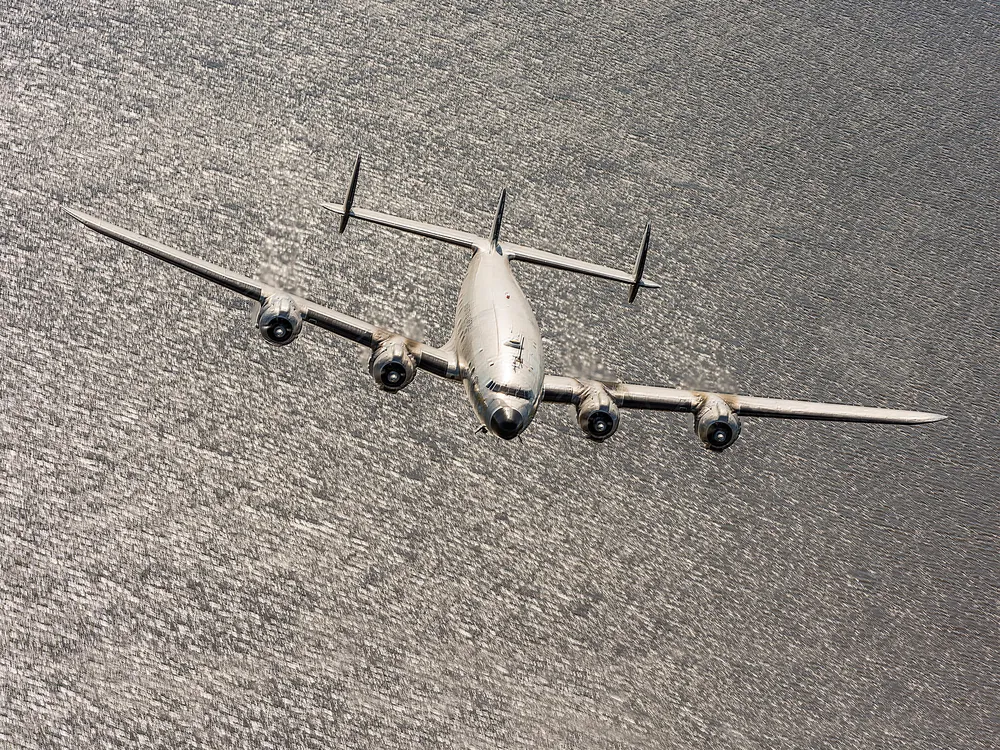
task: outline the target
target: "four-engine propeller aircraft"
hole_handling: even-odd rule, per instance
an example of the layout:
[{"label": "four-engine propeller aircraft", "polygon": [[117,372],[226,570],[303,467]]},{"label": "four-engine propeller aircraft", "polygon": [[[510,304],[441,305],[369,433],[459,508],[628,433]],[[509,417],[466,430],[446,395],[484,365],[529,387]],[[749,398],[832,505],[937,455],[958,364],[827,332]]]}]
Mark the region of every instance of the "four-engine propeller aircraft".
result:
[{"label": "four-engine propeller aircraft", "polygon": [[250,298],[257,307],[256,326],[268,343],[283,347],[298,337],[304,321],[371,348],[369,371],[378,386],[393,393],[409,385],[419,368],[442,378],[462,381],[480,423],[493,434],[508,441],[522,433],[530,424],[541,402],[574,404],[580,429],[589,437],[600,442],[616,433],[621,409],[642,409],[693,413],[696,434],[708,448],[718,452],[734,444],[741,432],[740,416],[903,424],[929,423],[946,418],[932,413],[732,395],[550,375],[544,373],[540,334],[533,311],[511,271],[511,261],[527,262],[628,284],[628,301],[632,303],[641,287],[659,287],[643,277],[651,230],[647,223],[633,269],[630,273],[500,240],[506,192],[502,190],[491,231],[487,237],[353,207],[361,159],[357,157],[344,204],[321,204],[340,216],[338,231],[342,234],[352,218],[443,241],[472,251],[472,258],[459,296],[452,337],[443,347],[433,347],[189,255],[82,212],[64,207],[65,211],[91,229]]}]

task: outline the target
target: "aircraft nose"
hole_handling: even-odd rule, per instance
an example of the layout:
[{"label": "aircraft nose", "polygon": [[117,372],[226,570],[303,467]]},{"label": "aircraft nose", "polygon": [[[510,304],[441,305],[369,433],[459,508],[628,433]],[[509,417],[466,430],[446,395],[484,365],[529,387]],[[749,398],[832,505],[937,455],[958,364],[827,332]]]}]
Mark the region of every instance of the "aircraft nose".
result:
[{"label": "aircraft nose", "polygon": [[523,422],[521,414],[511,407],[503,407],[495,411],[491,419],[490,427],[492,432],[498,436],[506,440],[510,440],[517,436],[521,430]]}]

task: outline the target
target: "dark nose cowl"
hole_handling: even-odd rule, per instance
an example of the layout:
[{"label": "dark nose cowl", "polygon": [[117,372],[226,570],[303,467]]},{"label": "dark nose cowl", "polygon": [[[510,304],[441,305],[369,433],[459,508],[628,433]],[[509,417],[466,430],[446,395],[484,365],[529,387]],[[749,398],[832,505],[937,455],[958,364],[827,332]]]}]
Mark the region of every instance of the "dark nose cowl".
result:
[{"label": "dark nose cowl", "polygon": [[491,419],[491,431],[498,436],[504,439],[509,440],[517,436],[520,431],[522,424],[522,418],[519,412],[509,407],[505,407],[495,411]]}]

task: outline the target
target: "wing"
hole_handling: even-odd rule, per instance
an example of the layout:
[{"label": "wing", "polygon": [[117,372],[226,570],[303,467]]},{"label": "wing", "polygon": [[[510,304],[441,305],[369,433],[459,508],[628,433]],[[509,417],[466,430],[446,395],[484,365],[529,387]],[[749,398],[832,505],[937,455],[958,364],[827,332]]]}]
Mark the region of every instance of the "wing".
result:
[{"label": "wing", "polygon": [[654,386],[612,382],[596,382],[567,377],[545,375],[542,401],[578,404],[597,384],[605,390],[620,408],[692,413],[697,412],[711,396],[719,398],[735,413],[743,416],[815,420],[897,424],[920,424],[941,421],[945,416],[926,412],[804,401],[754,397],[732,394],[719,394]]},{"label": "wing", "polygon": [[450,348],[438,348],[404,337],[392,331],[286,292],[257,280],[214,264],[135,233],[78,210],[62,207],[65,212],[92,230],[201,277],[262,304],[275,294],[291,299],[302,314],[304,321],[342,337],[374,349],[387,339],[397,337],[404,340],[418,367],[441,377],[458,378],[458,365],[456,356]]},{"label": "wing", "polygon": [[[547,375],[544,379],[542,401],[574,404],[582,411],[612,413],[611,404],[624,409],[637,409],[692,413],[696,415],[696,431],[711,449],[721,450],[735,442],[741,429],[735,416],[875,423],[910,425],[937,422],[947,417],[927,412],[745,396],[733,394],[722,394],[625,383],[590,381],[567,377]],[[581,416],[581,426],[592,437],[599,439],[609,436],[617,426],[617,412],[613,416],[614,426],[604,425],[597,433],[588,429],[589,422]]]}]

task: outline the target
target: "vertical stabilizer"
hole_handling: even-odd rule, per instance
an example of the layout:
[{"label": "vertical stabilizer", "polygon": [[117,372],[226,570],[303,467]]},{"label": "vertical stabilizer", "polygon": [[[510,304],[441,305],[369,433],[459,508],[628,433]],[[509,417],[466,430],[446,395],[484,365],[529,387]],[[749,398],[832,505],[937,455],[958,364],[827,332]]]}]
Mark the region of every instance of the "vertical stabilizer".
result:
[{"label": "vertical stabilizer", "polygon": [[361,162],[361,156],[360,152],[357,156],[354,166],[352,176],[344,202],[343,209],[338,229],[338,233],[344,233],[350,218],[360,170]]},{"label": "vertical stabilizer", "polygon": [[633,280],[630,286],[628,301],[630,303],[634,302],[640,287],[643,286],[643,276],[649,244],[651,229],[651,223],[648,222],[644,232],[643,238],[636,259],[633,271]]},{"label": "vertical stabilizer", "polygon": [[489,237],[491,249],[496,250],[498,245],[499,235],[503,217],[506,195],[506,190],[504,187],[501,191],[492,228]]}]

